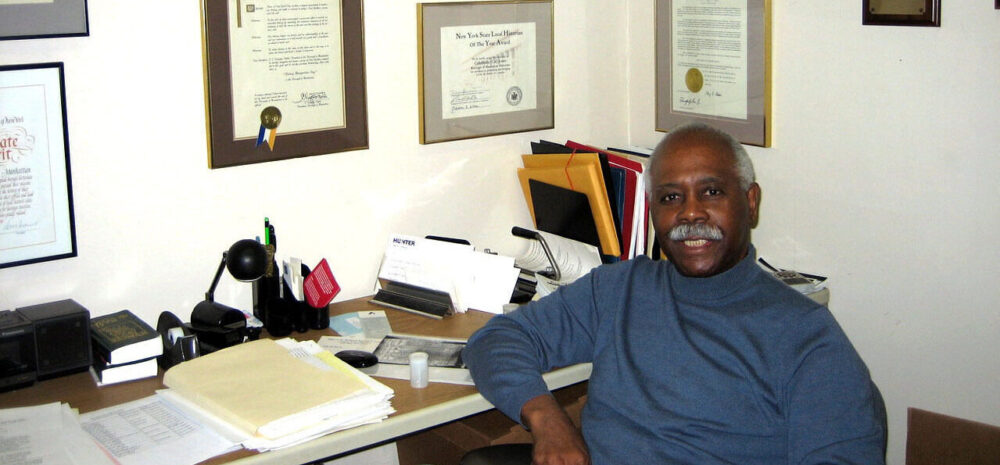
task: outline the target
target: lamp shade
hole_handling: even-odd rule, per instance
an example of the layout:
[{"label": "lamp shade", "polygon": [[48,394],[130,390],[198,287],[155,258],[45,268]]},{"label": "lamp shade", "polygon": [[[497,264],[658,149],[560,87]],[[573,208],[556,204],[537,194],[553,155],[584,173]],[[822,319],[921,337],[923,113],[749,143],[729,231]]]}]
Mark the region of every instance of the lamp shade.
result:
[{"label": "lamp shade", "polygon": [[268,261],[267,253],[263,245],[252,239],[243,239],[234,243],[229,249],[226,255],[226,267],[234,278],[241,281],[252,281],[260,278],[267,271]]}]

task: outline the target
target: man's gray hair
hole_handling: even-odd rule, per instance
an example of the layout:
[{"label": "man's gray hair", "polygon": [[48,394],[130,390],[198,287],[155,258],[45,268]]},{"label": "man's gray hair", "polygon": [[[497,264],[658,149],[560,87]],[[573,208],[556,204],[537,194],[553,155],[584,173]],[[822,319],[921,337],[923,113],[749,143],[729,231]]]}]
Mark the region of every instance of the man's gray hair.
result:
[{"label": "man's gray hair", "polygon": [[652,168],[660,157],[664,155],[666,147],[672,142],[691,134],[701,133],[715,138],[728,144],[730,148],[739,180],[739,185],[744,192],[748,191],[755,180],[754,168],[749,156],[742,144],[731,135],[724,131],[700,122],[688,122],[673,129],[662,139],[653,152],[644,173],[647,195],[652,191]]}]

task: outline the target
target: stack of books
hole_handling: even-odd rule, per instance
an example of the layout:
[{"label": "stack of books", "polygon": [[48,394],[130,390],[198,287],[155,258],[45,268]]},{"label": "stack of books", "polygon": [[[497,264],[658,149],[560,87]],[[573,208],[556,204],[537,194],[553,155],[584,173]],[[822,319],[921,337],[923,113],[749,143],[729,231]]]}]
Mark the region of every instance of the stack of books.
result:
[{"label": "stack of books", "polygon": [[98,386],[106,385],[156,376],[158,371],[157,358],[164,351],[161,336],[155,330],[129,310],[122,310],[115,313],[92,318],[90,323],[92,343],[94,354],[91,372]]},{"label": "stack of books", "polygon": [[338,359],[313,341],[297,341],[287,338],[279,340],[262,339],[237,345],[175,365],[165,372],[163,383],[170,389],[158,391],[158,395],[214,429],[228,439],[241,443],[245,448],[261,451],[278,449],[303,442],[329,433],[382,420],[394,412],[390,400],[394,393],[391,389]]}]

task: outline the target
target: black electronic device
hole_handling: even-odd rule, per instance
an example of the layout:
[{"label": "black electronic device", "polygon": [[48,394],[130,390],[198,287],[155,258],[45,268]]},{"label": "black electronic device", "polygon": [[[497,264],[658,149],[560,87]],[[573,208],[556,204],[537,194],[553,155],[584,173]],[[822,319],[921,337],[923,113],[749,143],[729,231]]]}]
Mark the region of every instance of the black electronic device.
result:
[{"label": "black electronic device", "polygon": [[364,368],[372,366],[378,363],[378,358],[373,353],[360,350],[343,350],[336,353],[335,356],[355,368]]},{"label": "black electronic device", "polygon": [[33,326],[30,320],[15,311],[6,310],[0,312],[0,391],[9,390],[29,386],[36,380],[35,345]]},{"label": "black electronic device", "polygon": [[42,380],[87,370],[92,362],[90,327],[90,312],[71,298],[58,301],[19,308],[16,311],[31,321],[34,327],[37,379]]}]

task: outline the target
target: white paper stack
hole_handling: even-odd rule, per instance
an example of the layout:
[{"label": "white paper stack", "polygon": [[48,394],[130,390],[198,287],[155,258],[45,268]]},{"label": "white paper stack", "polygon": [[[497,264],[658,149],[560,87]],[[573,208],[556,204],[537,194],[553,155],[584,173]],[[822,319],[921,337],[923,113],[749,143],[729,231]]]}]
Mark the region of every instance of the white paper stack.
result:
[{"label": "white paper stack", "polygon": [[80,464],[111,465],[115,463],[100,448],[91,436],[87,434],[81,426],[78,413],[65,403],[52,403],[36,406],[0,409],[0,464]]},{"label": "white paper stack", "polygon": [[157,393],[249,449],[270,450],[289,446],[336,431],[382,420],[394,412],[390,400],[394,393],[391,389],[338,359],[311,341],[299,342],[289,339],[279,341],[259,340],[238,345],[182,363],[168,370],[164,377],[164,383],[169,389]]},{"label": "white paper stack", "polygon": [[517,281],[518,271],[514,266],[514,258],[477,251],[470,245],[461,244],[400,234],[390,236],[378,274],[379,280],[388,280],[448,293],[457,313],[473,309],[498,314],[502,313],[503,305],[508,303]]}]

